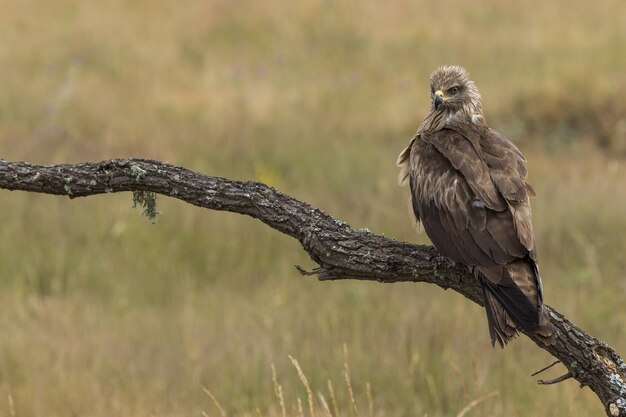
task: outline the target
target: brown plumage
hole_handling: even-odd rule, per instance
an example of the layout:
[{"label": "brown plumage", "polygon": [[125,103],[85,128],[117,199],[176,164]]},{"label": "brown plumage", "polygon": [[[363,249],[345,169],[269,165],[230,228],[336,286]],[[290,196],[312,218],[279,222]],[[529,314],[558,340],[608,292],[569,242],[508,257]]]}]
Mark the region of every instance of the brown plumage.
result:
[{"label": "brown plumage", "polygon": [[469,267],[482,286],[492,344],[497,341],[502,347],[512,339],[520,328],[541,335],[549,344],[554,334],[544,311],[541,281],[537,264],[535,243],[531,220],[529,197],[534,195],[534,190],[526,181],[527,171],[525,158],[512,142],[487,126],[482,111],[481,97],[474,83],[463,68],[456,66],[445,66],[436,70],[430,77],[432,107],[407,148],[399,155],[397,163],[401,168],[400,183],[409,180],[414,214],[440,253]]}]

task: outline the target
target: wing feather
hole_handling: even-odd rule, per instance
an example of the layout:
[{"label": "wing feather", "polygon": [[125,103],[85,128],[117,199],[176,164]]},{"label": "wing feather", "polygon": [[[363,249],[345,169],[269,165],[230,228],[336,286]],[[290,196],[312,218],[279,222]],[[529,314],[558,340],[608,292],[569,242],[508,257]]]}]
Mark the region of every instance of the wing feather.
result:
[{"label": "wing feather", "polygon": [[[472,81],[464,80],[470,93],[460,108],[445,106],[440,110],[435,107],[427,115],[407,148],[402,151],[396,163],[401,166],[400,181],[404,182],[408,177],[411,188],[413,210],[440,253],[468,266],[482,285],[492,343],[506,344],[521,329],[535,332],[550,341],[553,333],[549,320],[543,313],[541,281],[536,261],[536,250],[531,219],[530,198],[536,196],[533,187],[528,183],[526,160],[520,151],[509,139],[488,127],[482,115],[480,96]],[[431,75],[431,86],[442,86],[457,74],[458,67],[442,67]]]},{"label": "wing feather", "polygon": [[[415,214],[424,224],[426,230],[436,247],[447,246],[451,251],[443,254],[459,262],[471,265],[501,265],[526,256],[532,247],[532,228],[523,203],[518,203],[511,211],[511,202],[504,197],[491,177],[490,167],[482,159],[470,141],[457,132],[445,129],[436,133],[426,135],[427,140],[416,140],[413,145],[410,160],[410,174]],[[461,243],[457,245],[451,245],[444,239],[451,239]],[[430,233],[436,229],[438,238],[433,238]],[[491,200],[489,204],[484,202],[482,198]],[[421,215],[427,211],[428,216]],[[500,208],[495,210],[489,206]]]},{"label": "wing feather", "polygon": [[425,133],[420,136],[426,142],[431,144],[443,155],[456,170],[460,171],[473,192],[489,208],[495,210],[504,210],[506,207],[506,203],[499,194],[497,189],[489,174],[489,167],[480,157],[470,141],[454,130],[444,129],[433,133]]},{"label": "wing feather", "polygon": [[513,319],[525,329],[531,331],[535,330],[539,322],[540,309],[539,308],[540,296],[538,292],[537,286],[528,280],[528,276],[533,276],[530,265],[522,259],[518,259],[505,267],[500,266],[496,267],[479,267],[475,268],[479,276],[483,278],[483,282],[487,288],[498,300]]},{"label": "wing feather", "polygon": [[491,129],[486,129],[480,144],[486,162],[490,169],[490,174],[499,192],[506,200],[513,218],[514,225],[519,240],[528,251],[534,252],[535,245],[531,217],[529,197],[534,196],[535,192],[531,185],[526,182],[527,174],[526,161],[519,149],[505,136]]},{"label": "wing feather", "polygon": [[504,344],[516,334],[516,323],[526,330],[533,331],[540,327],[548,337],[552,334],[541,313],[542,298],[540,277],[536,265],[536,252],[532,227],[529,198],[535,192],[526,181],[527,172],[524,158],[517,148],[503,136],[485,127],[479,135],[474,128],[465,136],[457,130],[444,129],[434,133],[418,135],[413,139],[407,163],[414,211],[433,243],[440,253],[456,261],[470,266],[483,284],[487,312],[492,340]]}]

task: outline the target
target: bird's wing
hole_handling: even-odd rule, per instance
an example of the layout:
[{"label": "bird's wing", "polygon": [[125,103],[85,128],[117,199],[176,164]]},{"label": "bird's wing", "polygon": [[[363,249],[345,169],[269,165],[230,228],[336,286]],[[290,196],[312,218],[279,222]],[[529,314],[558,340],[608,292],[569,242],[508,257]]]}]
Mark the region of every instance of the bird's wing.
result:
[{"label": "bird's wing", "polygon": [[[520,154],[505,144],[488,146],[488,152],[481,151],[480,142],[473,143],[457,131],[444,129],[435,133],[421,135],[412,145],[410,163],[410,182],[415,214],[421,221],[428,235],[440,253],[472,268],[477,276],[484,280],[484,285],[516,322],[529,329],[537,323],[538,305],[541,299],[540,280],[533,257],[534,245],[530,223],[530,210],[527,195],[513,187],[524,175],[523,158],[510,161],[504,160],[498,165],[494,161],[499,158],[520,158]],[[508,164],[520,161],[521,165],[510,172]],[[519,236],[528,236],[531,243],[526,242]],[[511,154],[497,151],[501,148],[508,150]]]},{"label": "bird's wing", "polygon": [[411,150],[410,167],[410,183],[414,210],[432,241],[440,252],[458,262],[473,266],[491,266],[502,265],[527,256],[528,251],[519,240],[515,231],[513,216],[506,201],[500,194],[489,172],[489,167],[470,142],[457,132],[445,129],[435,133],[423,134],[415,141]]},{"label": "bird's wing", "polygon": [[498,191],[506,200],[513,218],[516,232],[520,241],[528,250],[532,258],[535,259],[536,253],[533,230],[531,220],[531,213],[529,197],[535,196],[535,192],[531,185],[526,181],[527,175],[526,160],[516,146],[506,137],[491,129],[487,129],[481,137],[480,145],[484,159],[489,168],[490,175]]},{"label": "bird's wing", "polygon": [[500,211],[506,209],[506,202],[498,192],[496,185],[491,177],[489,167],[482,157],[481,153],[465,135],[453,130],[444,129],[433,133],[426,133],[421,135],[422,140],[434,146],[450,163],[454,168],[460,172],[475,195],[490,209]]},{"label": "bird's wing", "polygon": [[419,134],[418,134],[412,138],[407,147],[402,150],[398,157],[396,162],[396,166],[400,167],[400,171],[398,177],[398,181],[399,185],[405,185],[407,180],[409,176],[409,162],[411,149],[416,139],[418,138]]}]

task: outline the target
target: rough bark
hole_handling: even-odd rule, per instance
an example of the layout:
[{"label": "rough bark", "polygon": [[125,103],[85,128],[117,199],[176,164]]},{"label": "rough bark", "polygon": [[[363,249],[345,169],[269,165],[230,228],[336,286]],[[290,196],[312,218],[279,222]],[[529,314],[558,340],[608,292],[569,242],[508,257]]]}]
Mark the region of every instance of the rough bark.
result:
[{"label": "rough bark", "polygon": [[[371,280],[387,283],[403,281],[433,283],[444,289],[451,288],[472,301],[482,305],[481,291],[475,279],[465,268],[439,255],[433,247],[404,243],[363,230],[356,230],[316,208],[281,193],[273,188],[258,182],[232,180],[200,174],[183,168],[150,160],[122,159],[91,163],[69,164],[45,166],[0,160],[0,188],[66,196],[74,198],[106,193],[129,191],[145,191],[172,197],[200,207],[244,214],[260,220],[269,226],[298,240],[304,249],[319,266],[314,272],[320,280],[350,279]],[[552,345],[545,345],[540,338],[531,333],[526,335],[541,348],[552,354],[566,366],[570,375],[579,382],[581,387],[587,386],[595,392],[602,403],[608,416],[626,417],[626,365],[614,349],[589,335],[551,307],[546,306],[547,313],[556,331],[556,342]]]}]

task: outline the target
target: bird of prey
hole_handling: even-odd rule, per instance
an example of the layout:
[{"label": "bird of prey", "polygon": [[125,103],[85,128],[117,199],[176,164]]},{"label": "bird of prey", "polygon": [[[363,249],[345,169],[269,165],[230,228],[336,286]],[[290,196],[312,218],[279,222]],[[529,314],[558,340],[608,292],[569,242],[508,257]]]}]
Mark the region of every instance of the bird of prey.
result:
[{"label": "bird of prey", "polygon": [[537,264],[537,254],[531,220],[529,197],[536,195],[533,189],[526,181],[527,171],[525,157],[509,139],[487,126],[482,110],[481,96],[474,82],[470,80],[466,70],[458,66],[443,66],[433,72],[430,78],[430,94],[432,106],[410,143],[399,155],[397,165],[401,167],[400,183],[409,182],[414,213],[439,253],[457,262],[467,265],[482,287],[492,345],[496,342],[503,348],[521,329],[538,334],[548,343],[552,343],[553,331],[543,307],[542,285]]}]

